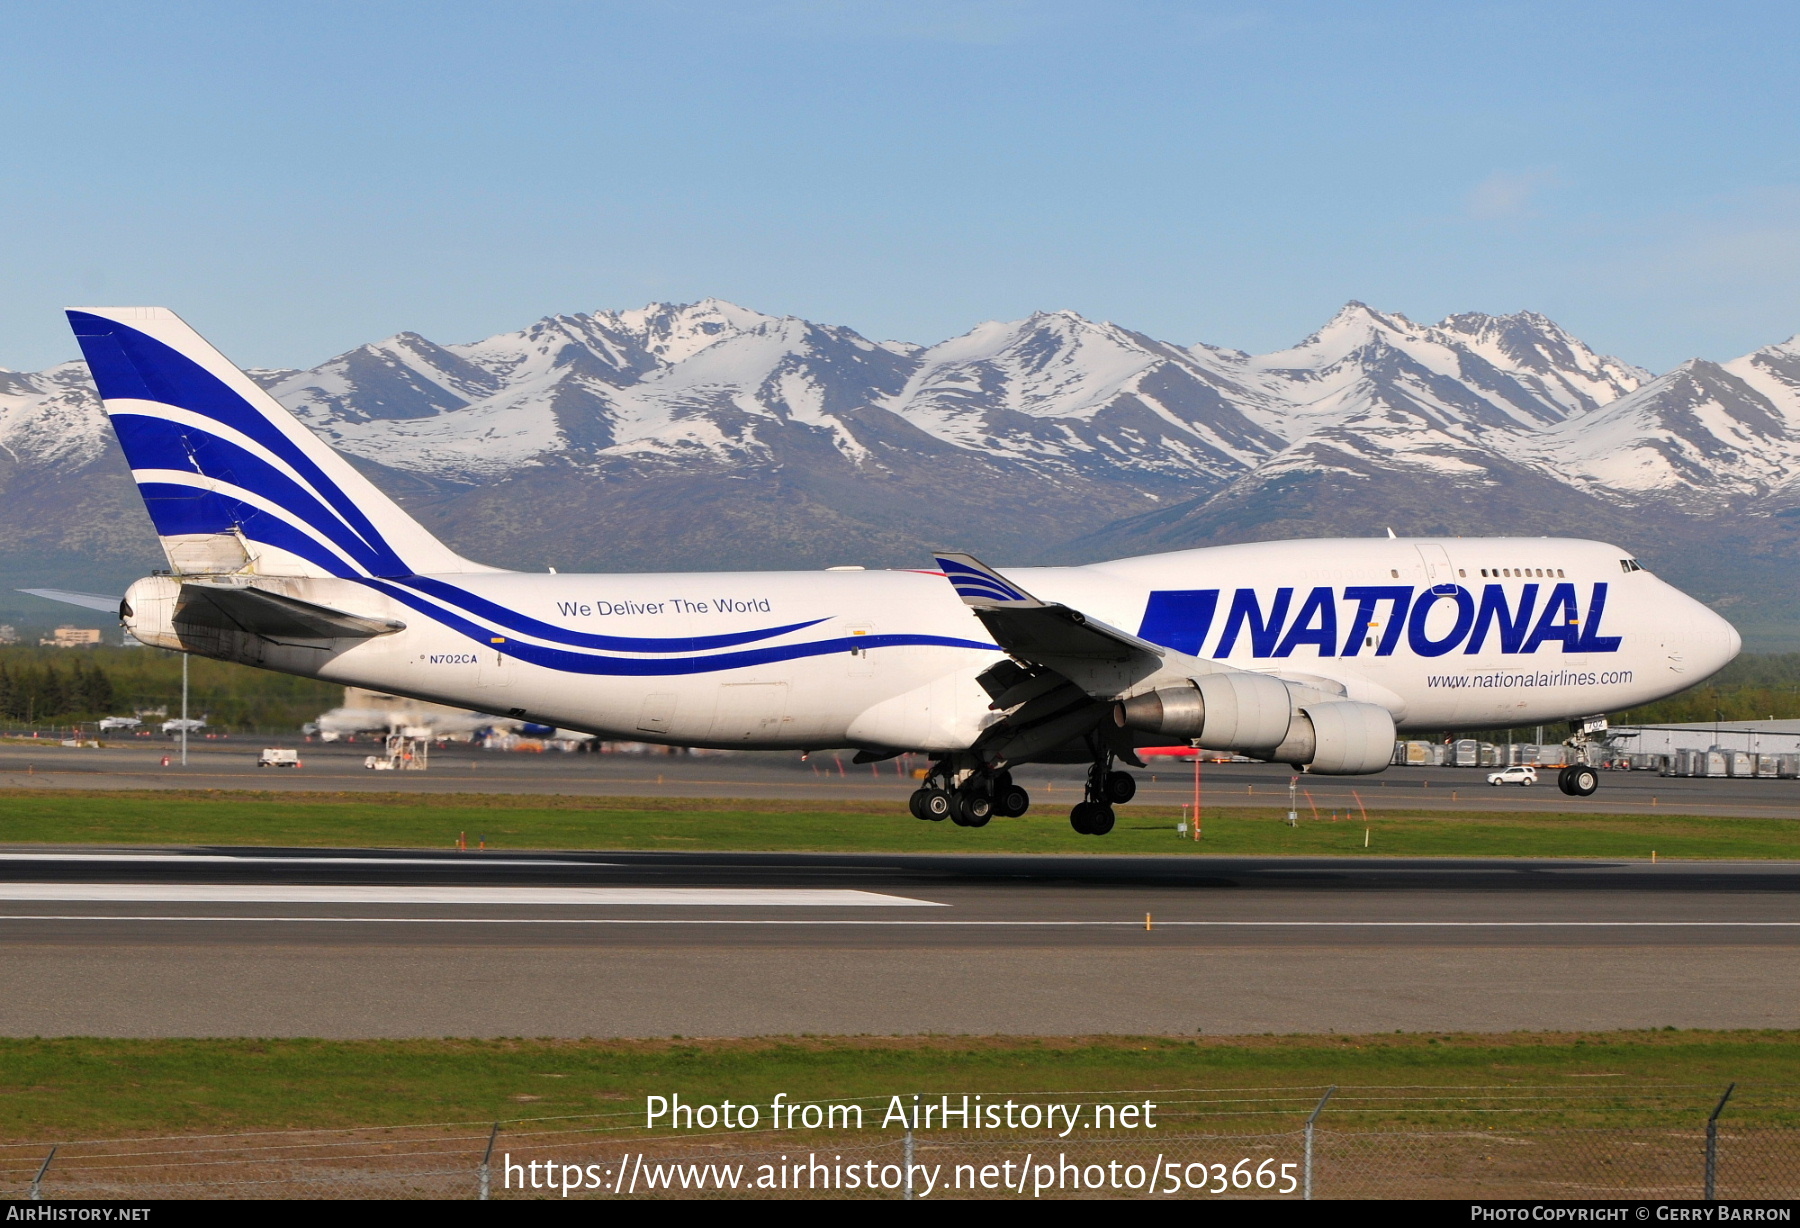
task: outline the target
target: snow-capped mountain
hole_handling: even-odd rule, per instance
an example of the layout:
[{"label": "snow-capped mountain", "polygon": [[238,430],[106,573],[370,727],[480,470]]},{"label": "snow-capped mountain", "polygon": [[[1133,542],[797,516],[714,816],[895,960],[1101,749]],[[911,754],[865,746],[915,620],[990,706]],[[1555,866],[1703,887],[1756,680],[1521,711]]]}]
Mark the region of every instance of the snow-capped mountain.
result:
[{"label": "snow-capped mountain", "polygon": [[[1353,302],[1297,346],[1266,355],[1164,341],[1064,310],[983,325],[935,345],[871,340],[850,329],[709,301],[552,317],[478,342],[444,345],[409,332],[360,347],[312,369],[251,372],[311,427],[363,463],[465,552],[499,563],[655,567],[911,562],[927,544],[972,544],[1024,561],[1288,533],[1360,531],[1398,519],[1413,532],[1497,531],[1516,521],[1559,533],[1654,522],[1665,539],[1673,518],[1766,517],[1800,504],[1800,338],[1721,364],[1695,360],[1661,377],[1596,352],[1540,314],[1458,314],[1428,325]],[[15,557],[155,555],[109,431],[78,362],[33,374],[0,372],[0,527],[14,529]]]}]

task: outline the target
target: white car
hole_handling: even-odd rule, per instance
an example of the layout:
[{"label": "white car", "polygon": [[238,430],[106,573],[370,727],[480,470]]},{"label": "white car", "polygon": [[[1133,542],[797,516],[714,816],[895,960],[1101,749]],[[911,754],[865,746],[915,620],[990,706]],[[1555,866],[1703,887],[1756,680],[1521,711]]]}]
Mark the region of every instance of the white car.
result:
[{"label": "white car", "polygon": [[1538,780],[1536,768],[1525,765],[1514,765],[1488,775],[1488,784],[1495,786],[1506,784],[1516,784],[1522,786],[1535,785]]}]

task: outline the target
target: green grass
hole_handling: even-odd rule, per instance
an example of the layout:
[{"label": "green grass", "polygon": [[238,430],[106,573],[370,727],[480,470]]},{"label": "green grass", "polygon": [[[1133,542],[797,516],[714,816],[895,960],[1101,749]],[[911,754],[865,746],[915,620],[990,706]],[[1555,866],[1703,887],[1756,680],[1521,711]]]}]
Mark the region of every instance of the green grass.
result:
[{"label": "green grass", "polygon": [[[1800,1056],[1800,1032],[1679,1032],[1667,1030],[1583,1035],[1422,1035],[1211,1038],[804,1038],[702,1041],[413,1040],[409,1041],[0,1039],[0,1138],[52,1140],[140,1133],[320,1128],[583,1116],[588,1119],[544,1125],[592,1128],[592,1114],[617,1114],[620,1127],[635,1127],[648,1093],[767,1104],[777,1091],[799,1100],[885,1096],[909,1092],[1050,1093],[1130,1100],[1128,1093],[1159,1089],[1285,1088],[1301,1104],[1326,1086],[1443,1089],[1447,1101],[1471,1088],[1536,1087],[1545,1112],[1559,1121],[1604,1124],[1652,1110],[1685,1118],[1710,1106],[1726,1082],[1740,1082],[1734,1114],[1769,1121],[1800,1121],[1791,1086]],[[1465,1111],[1467,1101],[1437,1106],[1438,1119]]]},{"label": "green grass", "polygon": [[1800,824],[1790,820],[1658,815],[1434,813],[1427,810],[1372,811],[1368,822],[1305,820],[1289,829],[1276,809],[1224,808],[1207,810],[1203,842],[1178,838],[1172,829],[1180,812],[1168,807],[1122,806],[1114,833],[1099,839],[1073,834],[1060,807],[974,829],[916,821],[890,803],[822,803],[702,799],[583,798],[476,794],[396,795],[214,791],[91,792],[0,790],[0,843],[451,847],[461,833],[492,848],[933,852],[1125,853],[1175,855],[1456,856],[1634,858],[1785,859],[1800,857]]}]

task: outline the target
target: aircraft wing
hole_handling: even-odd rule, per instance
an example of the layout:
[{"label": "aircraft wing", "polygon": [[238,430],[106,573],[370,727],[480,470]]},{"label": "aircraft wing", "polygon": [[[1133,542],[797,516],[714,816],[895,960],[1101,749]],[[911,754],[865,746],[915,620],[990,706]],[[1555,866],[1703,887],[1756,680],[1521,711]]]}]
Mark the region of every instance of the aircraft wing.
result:
[{"label": "aircraft wing", "polygon": [[971,555],[945,552],[934,557],[960,597],[979,618],[1000,647],[1013,657],[1067,673],[1062,664],[1073,666],[1080,674],[1079,664],[1104,662],[1159,667],[1169,651],[1064,605],[1042,602],[1003,578]]},{"label": "aircraft wing", "polygon": [[122,598],[118,597],[49,588],[26,588],[17,590],[32,595],[49,600],[95,610],[118,614]]},{"label": "aircraft wing", "polygon": [[325,639],[368,638],[405,630],[405,622],[357,615],[251,587],[192,583],[183,583],[177,603],[175,622],[222,630],[238,630],[271,638]]}]

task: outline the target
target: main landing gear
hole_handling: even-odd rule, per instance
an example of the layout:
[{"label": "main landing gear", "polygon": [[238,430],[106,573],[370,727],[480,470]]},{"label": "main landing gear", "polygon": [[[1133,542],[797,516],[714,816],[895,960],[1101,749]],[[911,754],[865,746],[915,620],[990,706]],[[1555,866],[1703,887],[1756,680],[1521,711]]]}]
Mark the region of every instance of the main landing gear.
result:
[{"label": "main landing gear", "polygon": [[939,761],[924,785],[909,797],[909,808],[914,817],[928,821],[950,820],[962,827],[982,827],[993,817],[1021,817],[1030,807],[1029,793],[1014,783],[1008,771],[971,770],[956,773],[946,761]]},{"label": "main landing gear", "polygon": [[1108,834],[1116,824],[1114,806],[1129,802],[1136,794],[1136,781],[1129,773],[1113,770],[1110,754],[1095,763],[1089,772],[1085,799],[1073,807],[1070,813],[1070,825],[1079,834],[1098,836]]},{"label": "main landing gear", "polygon": [[[935,762],[922,787],[910,794],[908,807],[915,818],[927,821],[949,820],[963,827],[982,827],[995,817],[1022,817],[1030,807],[1030,795],[1013,781],[1009,771],[979,765],[958,767],[954,758],[947,757]],[[1138,790],[1135,779],[1128,773],[1114,769],[1112,755],[1104,754],[1089,770],[1083,801],[1070,810],[1070,823],[1075,832],[1086,835],[1105,835],[1113,829],[1116,819],[1114,807],[1130,801]]]}]

